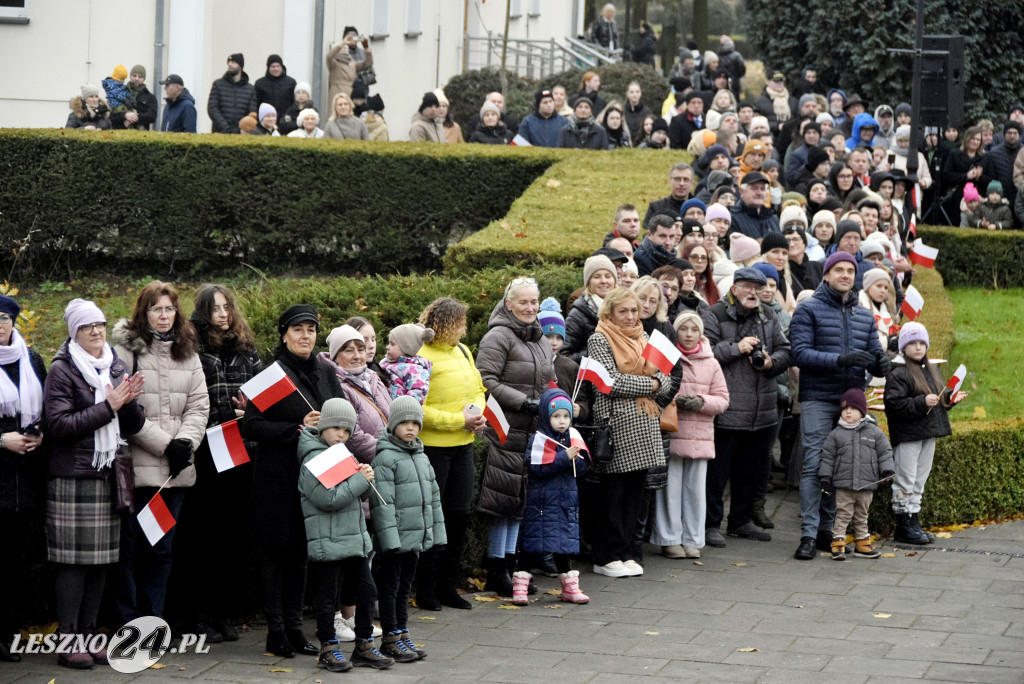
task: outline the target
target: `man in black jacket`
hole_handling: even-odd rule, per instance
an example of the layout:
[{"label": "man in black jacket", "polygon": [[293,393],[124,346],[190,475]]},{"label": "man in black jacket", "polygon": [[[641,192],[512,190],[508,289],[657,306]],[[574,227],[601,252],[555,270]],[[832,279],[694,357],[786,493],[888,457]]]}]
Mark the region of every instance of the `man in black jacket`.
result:
[{"label": "man in black jacket", "polygon": [[701,94],[695,90],[686,95],[685,104],[685,110],[673,117],[669,126],[669,136],[671,149],[687,149],[693,133],[705,127],[703,114],[705,102]]},{"label": "man in black jacket", "polygon": [[249,81],[248,75],[244,71],[244,54],[234,52],[227,60],[228,69],[222,77],[213,83],[208,103],[208,113],[213,122],[213,133],[239,134],[239,122],[246,114],[257,112],[258,104],[254,86]]},{"label": "man in black jacket", "polygon": [[138,130],[148,130],[156,121],[158,109],[157,97],[149,91],[145,83],[146,75],[146,68],[141,65],[134,65],[129,73],[129,81],[127,86],[135,101],[135,108],[129,111],[111,114],[111,126],[113,130],[132,128]]},{"label": "man in black jacket", "polygon": [[281,57],[275,54],[270,54],[267,59],[267,70],[265,76],[255,81],[256,103],[269,103],[275,107],[279,121],[283,121],[286,113],[294,101],[295,79],[288,76]]},{"label": "man in black jacket", "polygon": [[779,220],[765,204],[765,199],[768,189],[768,178],[758,171],[750,171],[742,177],[740,188],[740,202],[730,208],[732,219],[729,234],[740,232],[759,241],[770,232],[779,232]]},{"label": "man in black jacket", "polygon": [[689,163],[679,163],[672,166],[669,177],[670,187],[670,195],[650,203],[644,218],[644,227],[649,229],[652,217],[660,213],[670,213],[674,211],[675,216],[681,215],[681,206],[689,199],[693,184],[694,172]]}]

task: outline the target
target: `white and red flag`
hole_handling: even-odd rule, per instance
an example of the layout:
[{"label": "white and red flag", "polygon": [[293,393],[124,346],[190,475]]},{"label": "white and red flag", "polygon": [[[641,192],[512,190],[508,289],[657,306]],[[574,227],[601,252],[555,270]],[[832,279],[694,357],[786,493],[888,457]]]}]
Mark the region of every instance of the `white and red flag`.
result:
[{"label": "white and red flag", "polygon": [[487,421],[496,432],[501,443],[505,445],[510,428],[509,424],[496,398],[492,395],[488,397],[483,413]]},{"label": "white and red flag", "polygon": [[323,486],[329,489],[334,487],[359,471],[360,465],[357,460],[343,443],[339,443],[332,446],[307,462],[305,466]]},{"label": "white and red flag", "polygon": [[558,442],[543,434],[537,431],[534,435],[530,452],[530,464],[535,465],[550,464],[554,462],[558,450],[561,446]]},{"label": "white and red flag", "polygon": [[965,365],[961,363],[947,383],[946,386],[955,394],[960,390],[967,375],[967,370]]},{"label": "white and red flag", "polygon": [[516,134],[514,138],[509,143],[510,146],[533,146],[530,142],[520,134]]},{"label": "white and red flag", "polygon": [[915,286],[910,284],[904,294],[904,299],[901,306],[901,311],[912,321],[917,319],[920,315],[923,308],[924,302],[923,298]]},{"label": "white and red flag", "polygon": [[654,330],[642,352],[642,356],[656,366],[666,375],[670,375],[675,364],[681,357],[681,352],[665,335],[658,330]]},{"label": "white and red flag", "polygon": [[602,394],[609,394],[612,389],[613,382],[611,377],[607,370],[600,361],[587,357],[582,357],[577,379],[590,381]]},{"label": "white and red flag", "polygon": [[217,472],[220,473],[251,461],[241,436],[237,419],[210,428],[206,432],[209,447]]},{"label": "white and red flag", "polygon": [[282,399],[297,391],[297,387],[278,362],[274,362],[260,373],[241,386],[240,390],[259,410],[265,411]]},{"label": "white and red flag", "polygon": [[912,245],[908,255],[909,260],[913,263],[920,266],[928,268],[933,268],[939,251],[937,248],[929,247],[924,244],[922,238],[918,238]]},{"label": "white and red flag", "polygon": [[586,451],[589,455],[589,449],[581,435],[576,428],[570,427],[569,431],[570,435],[570,444],[579,448],[581,452]]},{"label": "white and red flag", "polygon": [[173,528],[177,522],[169,510],[161,495],[159,490],[146,506],[139,512],[137,519],[140,526],[151,546],[155,546],[163,536]]}]

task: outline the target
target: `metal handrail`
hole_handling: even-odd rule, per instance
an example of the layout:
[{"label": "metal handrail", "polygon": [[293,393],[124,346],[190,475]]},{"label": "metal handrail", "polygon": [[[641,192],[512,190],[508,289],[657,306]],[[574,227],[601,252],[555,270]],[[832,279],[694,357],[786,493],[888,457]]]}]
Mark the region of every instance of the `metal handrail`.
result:
[{"label": "metal handrail", "polygon": [[[506,56],[506,68],[518,74],[533,78],[546,76],[575,68],[593,68],[606,58],[596,54],[588,54],[574,49],[560,43],[553,38],[547,40],[510,38],[507,43]],[[500,51],[503,38],[500,34],[490,33],[486,36],[463,35],[463,41],[467,68],[478,66],[496,66],[496,54]],[[469,63],[479,61],[474,59],[473,45],[483,43],[486,56],[476,65]]]},{"label": "metal handrail", "polygon": [[572,46],[578,50],[583,51],[592,55],[599,61],[611,64],[621,62],[622,49],[609,50],[600,45],[581,40],[570,36],[566,36],[565,40]]}]

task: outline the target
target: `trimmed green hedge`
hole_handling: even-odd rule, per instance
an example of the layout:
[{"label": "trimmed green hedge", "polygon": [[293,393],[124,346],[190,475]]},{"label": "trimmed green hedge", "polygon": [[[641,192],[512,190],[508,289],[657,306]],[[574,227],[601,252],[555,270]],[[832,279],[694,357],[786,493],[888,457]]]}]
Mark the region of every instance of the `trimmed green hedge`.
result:
[{"label": "trimmed green hedge", "polygon": [[[481,145],[449,146],[232,136],[0,129],[0,240],[12,247],[29,240],[17,255],[15,279],[45,279],[100,272],[196,277],[249,264],[273,273],[351,271],[392,273],[436,268],[449,245],[501,216],[530,183],[558,158],[547,150],[498,148]],[[11,271],[15,256],[5,248],[0,267]]]},{"label": "trimmed green hedge", "polygon": [[1012,230],[998,231],[932,226],[920,226],[918,235],[930,246],[940,250],[936,265],[948,287],[977,287],[989,289],[1024,287],[1024,231]]}]

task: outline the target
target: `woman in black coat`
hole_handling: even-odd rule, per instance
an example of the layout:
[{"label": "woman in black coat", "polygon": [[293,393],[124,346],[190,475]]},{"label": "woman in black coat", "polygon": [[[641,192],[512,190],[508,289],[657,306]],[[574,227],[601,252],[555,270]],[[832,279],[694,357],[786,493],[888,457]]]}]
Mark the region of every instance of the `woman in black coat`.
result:
[{"label": "woman in black coat", "polygon": [[264,610],[268,625],[267,650],[279,656],[292,657],[298,652],[316,656],[320,651],[308,641],[302,631],[302,613],[307,557],[306,537],[298,490],[299,464],[296,455],[300,428],[317,425],[320,407],[328,398],[344,396],[335,373],[318,360],[314,353],[319,323],[317,309],[305,303],[288,308],[278,319],[279,343],[275,351],[275,360],[298,389],[263,412],[250,400],[242,420],[242,436],[257,443],[258,457],[254,460],[252,478],[253,533],[258,542],[258,565],[261,578]]},{"label": "woman in black coat", "polygon": [[948,198],[942,203],[950,220],[955,225],[959,225],[960,202],[963,197],[964,186],[969,182],[973,183],[983,197],[986,192],[988,185],[993,179],[986,174],[985,153],[982,144],[982,134],[980,126],[973,126],[964,133],[962,146],[947,156],[943,164],[942,183]]}]

